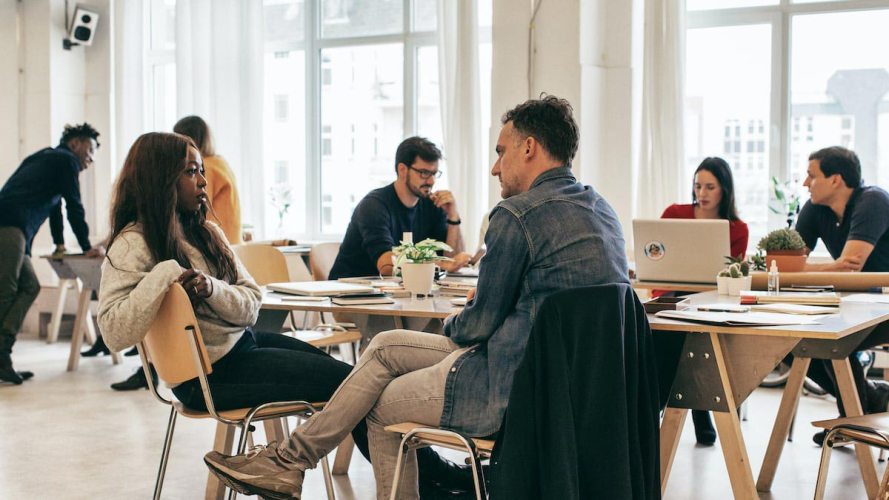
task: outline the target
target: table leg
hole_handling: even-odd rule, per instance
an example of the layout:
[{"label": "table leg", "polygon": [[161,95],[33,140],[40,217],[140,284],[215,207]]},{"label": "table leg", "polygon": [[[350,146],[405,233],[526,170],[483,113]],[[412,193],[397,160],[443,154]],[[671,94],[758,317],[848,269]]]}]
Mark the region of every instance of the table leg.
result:
[{"label": "table leg", "polygon": [[350,434],[341,442],[337,448],[332,472],[333,474],[342,475],[348,474],[348,471],[354,449],[354,442]]},{"label": "table leg", "polygon": [[[848,358],[831,360],[835,373],[839,392],[842,398],[845,413],[847,417],[859,416],[863,413]],[[875,462],[869,446],[861,444],[856,444],[855,449],[868,497],[875,498],[879,488]]]},{"label": "table leg", "polygon": [[756,486],[758,491],[765,492],[770,490],[790,427],[797,409],[806,374],[811,362],[811,358],[794,357],[789,377],[785,386],[778,412],[759,474]]},{"label": "table leg", "polygon": [[64,311],[67,295],[68,288],[72,285],[72,280],[63,279],[59,281],[59,292],[58,299],[55,311],[52,317],[47,337],[47,343],[51,344],[57,341],[61,322]]},{"label": "table leg", "polygon": [[[232,453],[234,443],[235,431],[235,427],[218,421],[214,441],[213,450],[221,453],[228,454]],[[225,498],[226,489],[224,484],[211,472],[209,472],[205,493],[205,499],[208,500],[212,499],[221,500]]]},{"label": "table leg", "polygon": [[91,290],[85,287],[81,287],[78,301],[78,305],[73,329],[71,345],[68,362],[67,371],[76,371],[78,367],[80,358],[80,351],[84,334],[86,329],[85,325],[85,321],[92,321],[89,317],[89,305],[91,297]]},{"label": "table leg", "polygon": [[710,335],[714,350],[716,364],[728,407],[728,411],[713,411],[717,431],[733,492],[735,498],[758,498],[746,448],[740,428],[740,422],[736,411],[735,394],[728,371],[726,360],[727,355],[722,344],[722,336],[712,332]]},{"label": "table leg", "polygon": [[667,482],[671,471],[673,462],[687,415],[689,410],[682,408],[675,408],[669,407],[665,410],[660,429],[660,457],[661,493],[663,497],[665,491]]}]

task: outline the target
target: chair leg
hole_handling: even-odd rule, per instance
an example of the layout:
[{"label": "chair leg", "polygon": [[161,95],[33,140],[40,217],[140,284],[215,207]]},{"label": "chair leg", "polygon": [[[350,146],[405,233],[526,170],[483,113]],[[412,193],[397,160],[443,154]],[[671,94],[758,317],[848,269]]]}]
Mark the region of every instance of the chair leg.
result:
[{"label": "chair leg", "polygon": [[153,500],[159,500],[165,476],[165,472],[169,457],[169,454],[176,421],[177,413],[175,409],[171,407],[167,430],[166,434],[160,463],[153,496]]},{"label": "chair leg", "polygon": [[335,500],[335,494],[330,467],[327,455],[322,458],[321,463],[322,469],[328,500]]},{"label": "chair leg", "polygon": [[828,433],[828,436],[826,436],[823,444],[820,464],[816,484],[814,499],[817,500],[823,500],[825,489],[830,457],[832,450],[831,441],[832,437],[832,433]]},{"label": "chair leg", "polygon": [[390,494],[390,500],[397,500],[397,495],[400,484],[401,476],[404,467],[406,456],[409,451],[409,447],[407,443],[407,439],[406,437],[402,439],[401,450],[398,456],[394,473],[392,486]]},{"label": "chair leg", "polygon": [[480,457],[479,457],[474,453],[469,453],[468,459],[470,462],[473,474],[473,478],[477,500],[487,500],[487,495],[486,486]]}]

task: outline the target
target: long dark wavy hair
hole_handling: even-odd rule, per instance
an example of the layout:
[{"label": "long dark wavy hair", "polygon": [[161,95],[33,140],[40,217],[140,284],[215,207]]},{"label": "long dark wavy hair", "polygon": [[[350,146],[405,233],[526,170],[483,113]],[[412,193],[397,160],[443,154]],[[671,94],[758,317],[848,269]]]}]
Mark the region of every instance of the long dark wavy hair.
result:
[{"label": "long dark wavy hair", "polygon": [[178,134],[153,132],[144,134],[137,139],[130,150],[115,186],[111,212],[111,225],[112,231],[108,245],[109,249],[127,225],[131,223],[140,223],[149,249],[156,262],[174,259],[184,268],[191,268],[192,264],[186,254],[183,243],[187,242],[199,250],[211,268],[211,273],[218,279],[231,283],[237,280],[237,271],[232,251],[216,231],[208,226],[206,218],[208,207],[204,203],[198,212],[182,212],[178,210],[178,181],[184,171],[188,146],[198,149],[190,138]]},{"label": "long dark wavy hair", "polygon": [[[717,157],[706,157],[697,168],[693,174],[696,175],[703,170],[710,172],[717,180],[721,186],[722,195],[718,210],[720,218],[732,221],[740,220],[736,207],[732,174],[729,165],[724,159]],[[697,205],[697,200],[693,182],[692,196],[693,204]]]}]

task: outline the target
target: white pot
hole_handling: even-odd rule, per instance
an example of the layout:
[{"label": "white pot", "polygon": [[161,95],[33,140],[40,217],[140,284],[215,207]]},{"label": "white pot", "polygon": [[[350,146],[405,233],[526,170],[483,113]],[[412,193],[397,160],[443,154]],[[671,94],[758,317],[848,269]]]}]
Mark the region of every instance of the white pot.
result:
[{"label": "white pot", "polygon": [[402,263],[401,269],[402,271],[402,283],[405,289],[415,295],[429,295],[432,289],[435,273],[435,262],[423,263]]},{"label": "white pot", "polygon": [[741,291],[750,289],[750,277],[742,277],[740,278],[728,278],[728,295],[733,296],[741,296]]},{"label": "white pot", "polygon": [[717,276],[716,281],[717,279],[717,288],[718,294],[722,295],[726,295],[729,293],[728,286],[729,281],[731,278],[727,276]]}]

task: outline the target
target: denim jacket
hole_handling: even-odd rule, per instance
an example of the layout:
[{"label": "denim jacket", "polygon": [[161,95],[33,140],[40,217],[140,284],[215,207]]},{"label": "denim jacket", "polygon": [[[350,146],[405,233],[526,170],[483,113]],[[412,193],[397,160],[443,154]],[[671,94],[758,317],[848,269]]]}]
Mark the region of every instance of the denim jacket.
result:
[{"label": "denim jacket", "polygon": [[488,252],[482,260],[476,297],[459,314],[448,318],[444,326],[445,335],[461,346],[475,346],[457,360],[448,375],[441,426],[462,431],[474,436],[489,436],[498,430],[506,408],[514,374],[522,358],[536,313],[547,296],[564,289],[611,283],[629,283],[622,230],[616,214],[603,197],[590,187],[578,183],[568,167],[558,167],[545,172],[536,179],[528,191],[501,201],[489,215],[489,228],[485,237]]}]

